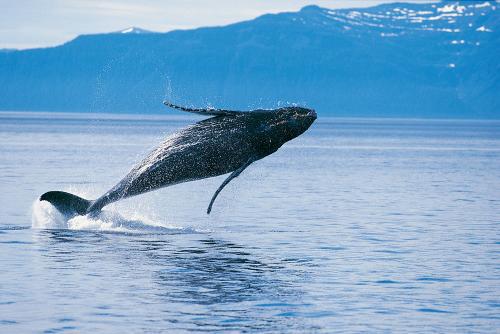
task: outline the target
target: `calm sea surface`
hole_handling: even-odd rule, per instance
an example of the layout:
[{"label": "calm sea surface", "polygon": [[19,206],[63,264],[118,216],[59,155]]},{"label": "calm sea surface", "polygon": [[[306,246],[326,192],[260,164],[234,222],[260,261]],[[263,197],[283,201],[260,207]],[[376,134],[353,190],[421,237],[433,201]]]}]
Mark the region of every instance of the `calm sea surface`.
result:
[{"label": "calm sea surface", "polygon": [[285,145],[277,153],[254,164],[222,191],[210,216],[204,214],[211,197],[225,176],[175,186],[112,204],[97,218],[78,217],[66,222],[48,205],[35,201],[40,194],[50,190],[66,190],[93,199],[112,186],[167,135],[199,119],[187,116],[125,116],[25,113],[0,113],[0,333],[51,333],[70,332],[129,333],[222,332],[351,332],[492,333],[500,329],[500,122],[479,121],[365,120],[320,118],[305,135]]}]

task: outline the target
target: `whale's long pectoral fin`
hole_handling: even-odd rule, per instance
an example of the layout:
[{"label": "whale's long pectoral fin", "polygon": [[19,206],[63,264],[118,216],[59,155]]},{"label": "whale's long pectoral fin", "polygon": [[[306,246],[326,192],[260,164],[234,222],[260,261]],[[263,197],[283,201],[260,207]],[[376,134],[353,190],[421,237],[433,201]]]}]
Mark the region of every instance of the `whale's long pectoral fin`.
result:
[{"label": "whale's long pectoral fin", "polygon": [[183,111],[188,112],[194,113],[206,116],[225,116],[236,115],[244,113],[245,112],[240,111],[236,111],[220,109],[212,108],[189,108],[180,106],[173,104],[168,101],[164,101],[163,104],[171,108]]},{"label": "whale's long pectoral fin", "polygon": [[207,209],[207,214],[210,214],[214,202],[217,197],[224,187],[233,179],[239,176],[243,171],[245,169],[253,162],[255,161],[254,159],[250,159],[249,161],[239,168],[231,173],[224,181],[219,187],[214,194]]}]

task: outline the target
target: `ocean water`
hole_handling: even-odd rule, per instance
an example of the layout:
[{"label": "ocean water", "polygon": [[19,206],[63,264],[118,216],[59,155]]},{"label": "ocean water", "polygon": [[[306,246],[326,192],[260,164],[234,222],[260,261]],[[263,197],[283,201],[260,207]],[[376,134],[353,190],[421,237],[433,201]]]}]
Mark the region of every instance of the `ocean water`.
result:
[{"label": "ocean water", "polygon": [[222,191],[210,216],[204,214],[211,197],[225,176],[174,186],[112,204],[98,218],[78,217],[66,222],[50,205],[36,201],[39,195],[50,190],[67,190],[91,199],[97,197],[121,179],[129,169],[168,134],[199,119],[191,116],[145,116],[25,113],[0,113],[0,333],[32,333],[97,332],[116,333],[239,332],[272,333],[305,332],[319,333],[352,332],[387,333],[494,333],[500,326],[500,121],[452,121],[319,118],[308,132],[252,166]]}]

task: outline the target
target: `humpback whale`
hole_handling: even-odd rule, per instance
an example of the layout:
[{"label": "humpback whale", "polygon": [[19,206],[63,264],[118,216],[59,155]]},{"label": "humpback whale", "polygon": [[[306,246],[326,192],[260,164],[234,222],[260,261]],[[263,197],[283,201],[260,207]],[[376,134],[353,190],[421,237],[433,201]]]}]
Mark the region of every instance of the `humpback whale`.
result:
[{"label": "humpback whale", "polygon": [[207,210],[207,214],[211,213],[212,206],[219,193],[231,180],[239,176],[250,164],[275,152],[285,143],[305,132],[317,118],[316,112],[311,109],[293,106],[270,110],[235,111],[211,108],[201,109],[183,107],[164,101],[165,106],[186,112],[194,113],[210,117],[169,136],[143,160],[138,164],[117,184],[96,200],[88,200],[66,192],[58,191],[49,191],[40,196],[40,200],[49,202],[59,211],[68,217],[97,213],[108,204],[129,197],[172,185],[231,173],[214,193]]}]

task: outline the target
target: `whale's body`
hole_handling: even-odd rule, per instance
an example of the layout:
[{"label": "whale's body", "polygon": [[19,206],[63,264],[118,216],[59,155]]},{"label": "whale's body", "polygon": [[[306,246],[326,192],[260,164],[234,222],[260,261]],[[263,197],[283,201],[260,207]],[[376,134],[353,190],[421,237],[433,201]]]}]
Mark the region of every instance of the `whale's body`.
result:
[{"label": "whale's body", "polygon": [[208,214],[217,195],[231,179],[236,177],[251,163],[273,153],[287,141],[303,133],[316,118],[315,112],[309,109],[294,107],[283,108],[275,110],[258,110],[247,112],[229,111],[214,109],[189,109],[165,103],[169,106],[186,111],[215,116],[201,121],[167,137],[162,143],[137,165],[115,186],[95,201],[90,201],[65,192],[53,191],[43,194],[39,199],[49,201],[60,211],[69,215],[80,215],[97,212],[110,203],[132,196],[175,184],[232,173],[216,192],[209,206]]}]

